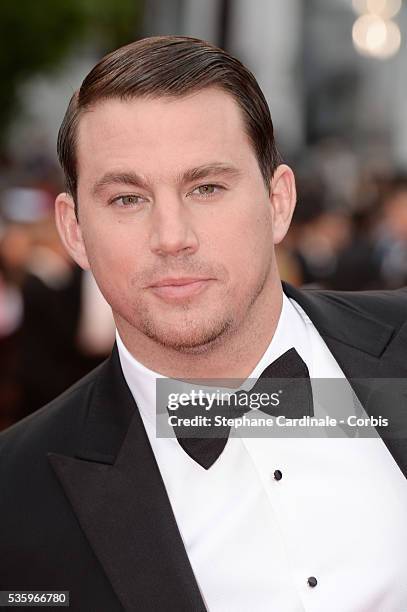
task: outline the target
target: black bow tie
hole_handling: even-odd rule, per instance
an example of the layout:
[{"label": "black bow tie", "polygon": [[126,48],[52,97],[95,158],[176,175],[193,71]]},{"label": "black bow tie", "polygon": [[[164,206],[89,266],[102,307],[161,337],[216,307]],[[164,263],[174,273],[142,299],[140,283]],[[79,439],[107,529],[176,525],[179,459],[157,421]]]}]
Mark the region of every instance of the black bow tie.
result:
[{"label": "black bow tie", "polygon": [[[284,399],[276,406],[269,405],[261,407],[261,411],[271,416],[283,416],[287,418],[300,418],[304,416],[313,416],[313,409],[312,390],[307,366],[295,349],[291,348],[282,355],[265,369],[250,391],[239,391],[234,394],[238,400],[244,395],[249,396],[254,393],[267,393],[270,384],[266,379],[278,379],[279,392],[284,393]],[[230,426],[221,426],[214,427],[174,428],[179,443],[185,452],[205,469],[209,468],[219,457],[226,445],[230,431]],[[235,407],[231,408],[230,404],[216,403],[211,410],[211,416],[218,414],[228,417],[236,418],[251,410],[249,400],[244,407]],[[177,410],[177,416],[190,418],[204,414],[204,407],[191,404],[180,406]],[[205,432],[205,437],[200,437],[199,433]],[[188,437],[182,435],[183,430]],[[291,379],[303,379],[295,381]],[[237,402],[240,406],[242,402]]]}]

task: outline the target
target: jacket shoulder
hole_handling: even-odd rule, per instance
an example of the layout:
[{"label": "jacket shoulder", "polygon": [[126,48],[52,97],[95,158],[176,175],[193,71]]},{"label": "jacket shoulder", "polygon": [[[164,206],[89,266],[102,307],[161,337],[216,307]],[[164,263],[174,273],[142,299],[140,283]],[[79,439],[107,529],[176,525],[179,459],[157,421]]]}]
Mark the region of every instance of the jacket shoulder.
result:
[{"label": "jacket shoulder", "polygon": [[385,323],[398,327],[406,321],[407,317],[407,287],[394,290],[377,290],[355,291],[309,290],[309,293],[317,295],[320,300],[340,305],[360,312],[366,315]]},{"label": "jacket shoulder", "polygon": [[56,452],[61,453],[70,452],[76,448],[82,425],[86,417],[87,409],[99,372],[103,365],[101,364],[59,396],[43,407],[0,433],[0,465],[4,468],[15,460],[26,462],[45,452]]}]

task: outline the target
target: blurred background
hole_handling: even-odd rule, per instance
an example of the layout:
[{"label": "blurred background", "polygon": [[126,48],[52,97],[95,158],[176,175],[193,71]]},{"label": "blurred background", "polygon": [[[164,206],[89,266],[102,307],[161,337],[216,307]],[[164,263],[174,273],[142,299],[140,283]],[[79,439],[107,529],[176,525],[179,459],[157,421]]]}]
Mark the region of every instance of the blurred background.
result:
[{"label": "blurred background", "polygon": [[298,203],[291,231],[277,252],[282,277],[295,285],[342,290],[391,289],[407,285],[407,114],[404,106],[407,92],[407,8],[402,0],[58,0],[23,1],[0,4],[0,281],[0,430],[44,405],[108,356],[115,336],[112,317],[91,276],[82,272],[66,255],[60,243],[53,220],[53,200],[64,184],[56,157],[56,136],[70,97],[92,66],[107,52],[143,36],[162,34],[190,35],[209,40],[237,56],[254,72],[269,102],[280,151],[297,175]]}]

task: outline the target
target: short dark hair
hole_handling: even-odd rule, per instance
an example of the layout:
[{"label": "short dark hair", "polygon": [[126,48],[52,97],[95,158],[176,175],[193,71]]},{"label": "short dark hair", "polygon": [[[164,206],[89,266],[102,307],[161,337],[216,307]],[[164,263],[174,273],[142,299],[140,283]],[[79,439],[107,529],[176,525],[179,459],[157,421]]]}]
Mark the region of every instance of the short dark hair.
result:
[{"label": "short dark hair", "polygon": [[73,198],[77,213],[77,181],[78,177],[76,148],[78,121],[84,112],[100,101],[115,98],[126,100],[138,97],[148,98],[166,96],[179,97],[214,85],[233,96],[243,112],[244,123],[255,152],[263,178],[267,188],[277,166],[282,162],[276,147],[273,132],[273,126],[267,102],[254,76],[239,60],[212,44],[196,38],[176,36],[157,36],[142,39],[120,48],[102,58],[84,79],[79,90],[74,93],[70,101],[58,134],[57,150],[60,163],[65,174],[66,188]]}]

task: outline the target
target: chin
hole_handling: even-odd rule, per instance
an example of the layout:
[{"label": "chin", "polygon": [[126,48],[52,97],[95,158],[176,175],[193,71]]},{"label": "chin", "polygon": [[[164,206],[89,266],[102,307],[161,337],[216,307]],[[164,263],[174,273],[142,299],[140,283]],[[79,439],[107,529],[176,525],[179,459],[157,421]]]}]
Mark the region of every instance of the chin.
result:
[{"label": "chin", "polygon": [[209,327],[207,319],[202,325],[193,324],[187,327],[182,328],[182,323],[179,325],[170,329],[155,325],[150,322],[145,325],[142,329],[143,333],[164,347],[172,349],[182,353],[196,354],[205,353],[221,341],[231,328],[231,320],[223,320]]}]

